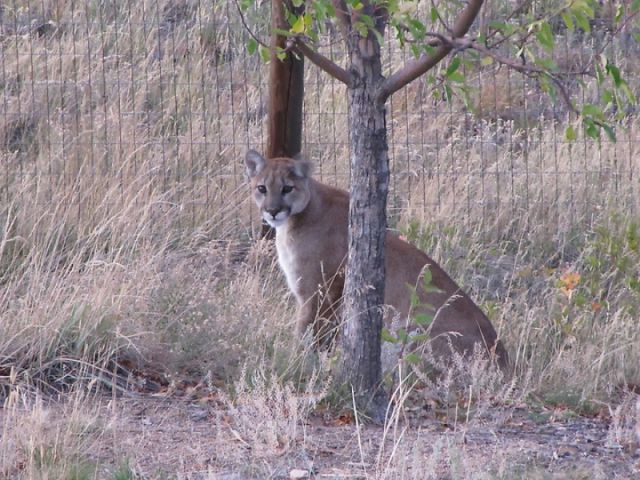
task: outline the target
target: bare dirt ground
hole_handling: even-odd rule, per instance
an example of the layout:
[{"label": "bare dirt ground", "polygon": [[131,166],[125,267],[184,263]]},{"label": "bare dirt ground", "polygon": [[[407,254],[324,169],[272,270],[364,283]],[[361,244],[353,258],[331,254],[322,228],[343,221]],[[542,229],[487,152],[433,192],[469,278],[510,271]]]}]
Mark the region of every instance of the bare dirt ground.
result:
[{"label": "bare dirt ground", "polygon": [[[435,478],[439,479],[476,478],[593,479],[627,479],[640,478],[640,458],[636,445],[632,448],[615,444],[611,419],[600,416],[588,418],[551,411],[533,413],[530,409],[512,407],[489,409],[479,418],[453,424],[426,410],[408,421],[402,421],[387,428],[357,423],[351,414],[338,415],[327,411],[313,413],[291,437],[270,445],[262,445],[242,435],[237,422],[215,395],[200,398],[143,395],[132,398],[100,398],[94,410],[104,428],[89,456],[100,465],[114,465],[125,460],[138,478],[225,479],[264,478],[291,478],[297,474],[302,478],[345,479],[374,478]],[[55,413],[56,404],[46,406]],[[0,408],[0,420],[5,413]]]}]

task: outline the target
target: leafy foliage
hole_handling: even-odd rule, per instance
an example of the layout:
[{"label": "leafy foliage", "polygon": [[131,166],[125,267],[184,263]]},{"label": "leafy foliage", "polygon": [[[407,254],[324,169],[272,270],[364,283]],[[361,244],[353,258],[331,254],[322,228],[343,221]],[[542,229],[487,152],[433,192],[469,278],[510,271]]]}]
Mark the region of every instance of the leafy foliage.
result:
[{"label": "leafy foliage", "polygon": [[561,310],[555,318],[562,336],[575,336],[580,329],[587,327],[593,322],[606,322],[609,316],[611,302],[615,301],[620,312],[633,317],[637,316],[640,303],[640,228],[637,222],[623,220],[619,215],[614,215],[609,224],[596,227],[589,235],[584,246],[584,258],[578,270],[567,270],[560,274],[555,283],[560,295]]},{"label": "leafy foliage", "polygon": [[[396,0],[364,2],[360,0],[344,1],[345,12],[337,11],[334,2],[326,0],[310,2],[296,0],[291,3],[295,10],[287,12],[288,29],[281,29],[276,32],[289,38],[288,47],[273,49],[276,57],[282,59],[300,43],[319,44],[321,36],[327,35],[329,24],[339,24],[341,13],[351,19],[351,27],[360,37],[374,36],[381,45],[385,42],[385,27],[389,27],[390,33],[386,38],[409,50],[417,58],[433,56],[439,47],[450,47],[452,57],[448,64],[433,70],[426,78],[435,99],[450,102],[459,97],[468,109],[474,110],[468,72],[494,64],[502,65],[531,79],[555,101],[563,100],[568,111],[580,117],[585,135],[599,140],[602,130],[610,140],[616,140],[616,125],[637,102],[636,96],[613,57],[604,53],[604,47],[586,64],[577,69],[561,68],[554,58],[559,38],[569,35],[592,35],[594,23],[606,21],[611,36],[632,31],[636,42],[640,1],[615,5],[595,0],[574,0],[512,5],[484,5],[491,16],[489,21],[458,39],[453,33],[453,20],[462,8],[458,2],[449,1],[434,3],[427,7],[413,1],[403,2]],[[586,77],[595,77],[601,93],[597,102],[578,103],[569,90],[568,84]],[[259,52],[264,61],[270,61],[269,49],[264,45],[260,49],[253,37],[247,44],[248,53]],[[578,136],[570,125],[565,132],[566,139],[573,142]],[[253,5],[253,0],[243,0],[240,5],[244,11]]]}]

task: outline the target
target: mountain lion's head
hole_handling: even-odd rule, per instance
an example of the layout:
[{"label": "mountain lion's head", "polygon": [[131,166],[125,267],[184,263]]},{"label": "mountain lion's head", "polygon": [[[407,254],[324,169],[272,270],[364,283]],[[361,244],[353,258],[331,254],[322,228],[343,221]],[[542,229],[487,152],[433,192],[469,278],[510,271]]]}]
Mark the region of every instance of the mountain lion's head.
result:
[{"label": "mountain lion's head", "polygon": [[296,160],[284,157],[280,158],[266,159],[254,150],[248,150],[245,159],[246,172],[253,192],[253,197],[259,209],[264,220],[271,226],[276,228],[285,224],[290,216],[302,212],[306,207],[310,199],[310,195],[308,186],[310,169],[310,164],[303,160]]}]

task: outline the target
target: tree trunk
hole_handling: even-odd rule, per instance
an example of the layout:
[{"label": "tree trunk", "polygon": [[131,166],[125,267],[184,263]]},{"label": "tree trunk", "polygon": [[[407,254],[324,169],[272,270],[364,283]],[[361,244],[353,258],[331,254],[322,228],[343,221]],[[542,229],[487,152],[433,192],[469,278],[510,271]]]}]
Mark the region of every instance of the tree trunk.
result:
[{"label": "tree trunk", "polygon": [[[297,57],[291,53],[287,53],[285,60],[279,60],[273,52],[270,61],[267,138],[266,156],[270,158],[284,156],[293,157],[301,152],[302,144],[302,135],[304,87],[304,56]],[[288,25],[285,15],[285,0],[272,0],[272,29],[288,30]],[[273,47],[285,48],[286,38],[274,32],[271,43]],[[274,230],[263,222],[261,236],[265,238],[274,238]],[[289,4],[288,8],[297,14],[302,13],[303,7],[295,8]]]},{"label": "tree trunk", "polygon": [[[268,158],[283,156],[292,157],[301,152],[302,140],[302,110],[304,94],[304,56],[297,57],[289,52],[284,59],[280,60],[272,52],[270,63],[268,122],[268,140],[266,154]],[[285,0],[272,0],[272,29],[288,30],[288,25],[285,15]],[[274,33],[271,44],[274,48],[279,47],[285,49],[287,37]],[[286,5],[297,15],[303,12],[303,7],[295,8],[291,5]]]},{"label": "tree trunk", "polygon": [[389,182],[388,149],[386,132],[385,107],[376,101],[376,95],[383,79],[381,66],[380,45],[371,33],[368,38],[362,38],[354,32],[348,40],[353,82],[349,89],[349,117],[351,153],[351,171],[349,215],[349,246],[344,296],[344,324],[342,336],[343,352],[341,373],[343,382],[350,384],[358,394],[360,403],[367,402],[365,408],[376,421],[384,420],[386,399],[381,388],[381,342],[380,337],[383,321],[384,286],[385,278],[384,248],[386,229],[386,204]]}]

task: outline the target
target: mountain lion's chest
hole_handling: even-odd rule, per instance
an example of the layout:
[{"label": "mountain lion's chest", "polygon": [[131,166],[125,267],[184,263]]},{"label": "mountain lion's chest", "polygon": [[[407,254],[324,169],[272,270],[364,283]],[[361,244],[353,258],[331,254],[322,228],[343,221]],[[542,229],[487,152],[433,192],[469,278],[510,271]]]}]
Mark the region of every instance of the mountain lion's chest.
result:
[{"label": "mountain lion's chest", "polygon": [[279,264],[286,278],[289,288],[296,296],[300,301],[300,286],[302,266],[294,244],[294,240],[285,228],[277,229],[276,238],[276,246]]}]

